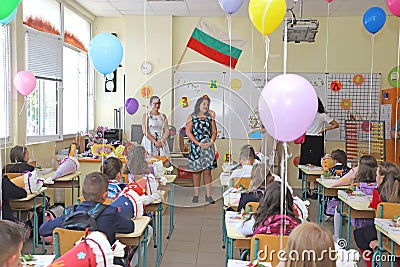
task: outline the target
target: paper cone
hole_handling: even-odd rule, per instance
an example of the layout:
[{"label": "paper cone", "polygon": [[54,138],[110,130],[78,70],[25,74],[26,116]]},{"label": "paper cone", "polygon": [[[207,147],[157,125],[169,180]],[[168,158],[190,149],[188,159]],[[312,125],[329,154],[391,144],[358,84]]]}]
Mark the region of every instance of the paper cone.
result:
[{"label": "paper cone", "polygon": [[104,234],[97,232],[93,232],[86,237],[81,241],[75,245],[75,247],[54,261],[49,267],[73,266],[76,267],[94,267],[98,266],[100,267],[113,265],[113,255],[110,244]]},{"label": "paper cone", "polygon": [[74,157],[65,157],[60,163],[55,173],[52,177],[53,180],[66,175],[76,172],[79,168],[79,164],[78,160]]}]

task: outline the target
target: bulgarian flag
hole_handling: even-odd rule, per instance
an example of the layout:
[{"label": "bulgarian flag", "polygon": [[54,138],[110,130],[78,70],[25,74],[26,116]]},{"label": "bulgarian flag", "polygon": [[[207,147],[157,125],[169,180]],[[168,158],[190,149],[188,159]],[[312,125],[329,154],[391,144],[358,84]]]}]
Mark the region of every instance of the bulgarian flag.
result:
[{"label": "bulgarian flag", "polygon": [[232,38],[230,47],[229,34],[215,27],[204,20],[200,19],[200,20],[197,26],[194,30],[186,46],[197,52],[219,63],[234,69],[241,54],[246,41],[235,38]]}]

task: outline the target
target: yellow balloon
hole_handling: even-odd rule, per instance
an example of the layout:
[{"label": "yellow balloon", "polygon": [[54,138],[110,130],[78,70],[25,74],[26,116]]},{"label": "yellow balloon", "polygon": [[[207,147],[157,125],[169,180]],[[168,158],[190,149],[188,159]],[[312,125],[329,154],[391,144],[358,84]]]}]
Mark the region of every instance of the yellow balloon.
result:
[{"label": "yellow balloon", "polygon": [[249,15],[252,23],[259,32],[265,35],[272,33],[281,23],[286,13],[286,0],[250,0],[249,7]]}]

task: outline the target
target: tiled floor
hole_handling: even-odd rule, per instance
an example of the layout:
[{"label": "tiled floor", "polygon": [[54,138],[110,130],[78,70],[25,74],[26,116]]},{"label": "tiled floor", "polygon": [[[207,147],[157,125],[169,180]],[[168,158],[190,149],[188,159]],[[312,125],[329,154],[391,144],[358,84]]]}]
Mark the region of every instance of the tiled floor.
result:
[{"label": "tiled floor", "polygon": [[[221,189],[218,187],[213,187],[213,197],[217,200],[215,205],[206,205],[204,201],[204,193],[200,194],[200,203],[195,206],[191,203],[192,192],[192,188],[176,187],[175,202],[175,228],[170,240],[166,239],[169,227],[169,209],[166,210],[163,216],[163,255],[160,267],[181,267],[185,266],[210,267],[220,267],[225,265],[225,251],[222,247],[221,214]],[[148,266],[155,266],[155,250],[153,247],[153,241],[149,244],[148,257]],[[310,200],[311,204],[309,209],[310,215],[310,221],[315,221],[317,204],[315,200]],[[333,230],[333,220],[329,220],[324,224],[328,229]],[[31,253],[31,242],[24,247],[24,252]],[[353,239],[350,244],[352,248],[355,248]],[[51,253],[52,247],[48,246],[48,253]],[[235,257],[239,257],[237,251],[235,251]],[[363,263],[358,266],[364,266]]]}]

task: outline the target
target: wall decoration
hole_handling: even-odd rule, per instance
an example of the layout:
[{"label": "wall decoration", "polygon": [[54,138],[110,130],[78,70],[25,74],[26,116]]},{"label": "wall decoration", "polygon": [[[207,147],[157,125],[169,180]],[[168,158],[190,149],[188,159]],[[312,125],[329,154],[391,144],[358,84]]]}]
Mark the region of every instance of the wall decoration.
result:
[{"label": "wall decoration", "polygon": [[353,83],[356,85],[360,86],[364,84],[365,79],[363,75],[361,74],[356,74],[353,78]]},{"label": "wall decoration", "polygon": [[183,108],[188,108],[190,105],[190,99],[186,96],[182,96],[180,100],[179,101],[180,106]]},{"label": "wall decoration", "polygon": [[392,69],[392,71],[391,69],[388,75],[388,81],[392,87],[393,86],[394,88],[398,88],[398,84],[400,84],[399,77],[400,77],[400,73],[399,66],[397,66]]},{"label": "wall decoration", "polygon": [[293,160],[293,165],[296,167],[298,167],[300,160],[300,156],[296,156]]},{"label": "wall decoration", "polygon": [[339,81],[336,80],[332,81],[330,85],[330,89],[334,92],[336,92],[340,91],[342,87],[342,83]]},{"label": "wall decoration", "polygon": [[343,98],[340,103],[341,108],[345,110],[349,110],[352,106],[352,102],[351,100],[347,98]]},{"label": "wall decoration", "polygon": [[238,90],[242,88],[242,82],[241,80],[236,78],[237,79],[232,79],[231,82],[231,89],[234,90]]},{"label": "wall decoration", "polygon": [[153,90],[151,86],[147,85],[143,85],[140,90],[140,93],[143,98],[150,98],[153,94]]}]

